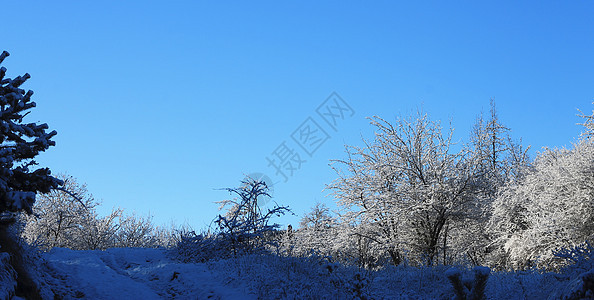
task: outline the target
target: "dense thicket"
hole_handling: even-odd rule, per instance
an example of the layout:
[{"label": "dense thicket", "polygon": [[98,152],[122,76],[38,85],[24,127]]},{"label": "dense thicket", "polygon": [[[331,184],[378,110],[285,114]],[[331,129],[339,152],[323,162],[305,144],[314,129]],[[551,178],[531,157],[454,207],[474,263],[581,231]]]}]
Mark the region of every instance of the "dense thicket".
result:
[{"label": "dense thicket", "polygon": [[563,263],[554,254],[555,250],[574,247],[594,238],[594,145],[591,140],[583,139],[568,149],[546,149],[538,155],[529,171],[519,180],[503,187],[501,192],[492,207],[493,211],[492,223],[490,228],[495,238],[495,245],[503,249],[504,257],[497,263],[506,267],[523,268],[535,266],[545,268],[551,268]]},{"label": "dense thicket", "polygon": [[[363,141],[363,147],[347,146],[346,158],[333,163],[339,177],[329,187],[335,197],[339,210],[333,214],[324,206],[319,204],[303,217],[300,228],[284,241],[289,255],[305,256],[314,254],[331,257],[335,260],[370,268],[382,266],[389,262],[393,264],[433,265],[442,264],[488,265],[496,269],[523,269],[531,267],[555,269],[577,259],[558,254],[565,249],[575,249],[594,238],[594,148],[592,136],[592,116],[583,114],[585,130],[580,140],[567,149],[544,149],[531,161],[527,153],[528,148],[511,138],[509,129],[499,121],[493,101],[489,115],[478,117],[467,143],[452,143],[453,129],[443,130],[439,122],[431,121],[425,113],[399,119],[393,124],[378,117],[369,119],[376,130],[374,139]],[[575,253],[588,258],[591,246]]]},{"label": "dense thicket", "polygon": [[100,203],[89,193],[85,184],[79,184],[73,176],[63,175],[58,176],[64,183],[63,188],[41,195],[33,207],[36,214],[22,217],[23,224],[22,235],[27,242],[44,250],[48,250],[55,247],[62,247],[81,250],[102,250],[113,247],[165,247],[172,246],[174,235],[172,229],[165,229],[154,224],[150,216],[143,217],[135,214],[127,214],[122,208],[115,208],[107,216],[100,216],[96,210]]}]

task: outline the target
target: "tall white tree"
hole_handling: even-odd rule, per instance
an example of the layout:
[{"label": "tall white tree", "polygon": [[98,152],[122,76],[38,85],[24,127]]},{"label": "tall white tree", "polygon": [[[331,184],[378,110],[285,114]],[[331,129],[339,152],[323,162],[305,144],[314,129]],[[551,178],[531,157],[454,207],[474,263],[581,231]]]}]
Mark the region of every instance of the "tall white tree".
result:
[{"label": "tall white tree", "polygon": [[475,204],[473,193],[477,184],[476,180],[477,165],[473,160],[474,156],[466,147],[454,144],[452,127],[444,135],[440,123],[431,121],[426,114],[419,111],[415,117],[401,118],[393,125],[378,117],[371,118],[372,125],[376,127],[375,139],[371,141],[364,140],[364,147],[347,146],[347,160],[336,160],[333,165],[339,176],[329,187],[333,192],[343,210],[341,218],[354,225],[371,224],[373,228],[366,237],[364,232],[359,234],[384,248],[389,254],[394,264],[402,263],[404,252],[415,262],[430,265],[436,262],[439,252],[445,257],[448,243],[448,230],[465,220]]},{"label": "tall white tree", "polygon": [[57,177],[64,182],[63,190],[53,190],[48,193],[39,195],[34,207],[35,211],[34,215],[26,216],[24,229],[22,234],[25,240],[44,249],[50,249],[56,247],[79,248],[78,243],[84,228],[91,218],[94,218],[94,213],[95,207],[99,204],[88,191],[85,184],[80,184],[71,176],[61,174]]},{"label": "tall white tree", "polygon": [[498,235],[513,267],[520,268],[532,266],[548,267],[554,264],[553,251],[559,248],[567,248],[576,246],[594,237],[594,143],[583,140],[574,145],[572,149],[547,149],[536,158],[533,171],[520,181],[507,187],[494,204],[494,228],[498,230]]},{"label": "tall white tree", "polygon": [[470,138],[470,143],[475,160],[479,165],[479,174],[482,178],[483,185],[482,192],[486,197],[495,198],[498,189],[508,181],[513,180],[519,176],[519,172],[529,163],[528,150],[531,147],[524,148],[521,143],[521,138],[517,143],[510,137],[511,129],[502,124],[499,118],[494,101],[492,98],[490,104],[490,112],[486,120],[481,112],[473,127]]},{"label": "tall white tree", "polygon": [[464,225],[464,230],[452,236],[453,247],[464,253],[467,259],[474,265],[484,264],[489,259],[499,259],[489,232],[485,230],[492,214],[491,206],[501,189],[507,182],[517,180],[529,165],[528,148],[522,147],[521,140],[517,143],[510,137],[511,130],[500,121],[496,108],[494,100],[491,98],[489,115],[486,119],[481,112],[474,125],[470,137],[470,145],[474,161],[477,165],[476,180],[477,184],[475,192],[477,204],[473,218],[468,219]]},{"label": "tall white tree", "polygon": [[338,223],[335,217],[331,213],[328,207],[321,203],[317,203],[314,207],[301,218],[300,225],[298,229],[288,233],[285,239],[286,244],[285,247],[288,254],[296,256],[307,256],[313,253],[323,255],[334,256],[332,247],[333,243],[337,242],[336,237]]},{"label": "tall white tree", "polygon": [[530,169],[520,179],[505,186],[493,204],[493,213],[490,223],[490,231],[494,233],[495,241],[504,255],[496,263],[507,267],[520,268],[535,266],[548,268],[557,264],[553,253],[557,248],[571,248],[594,238],[594,143],[589,134],[591,116],[584,116],[586,130],[583,138],[576,143],[569,149],[546,149],[538,155]]}]

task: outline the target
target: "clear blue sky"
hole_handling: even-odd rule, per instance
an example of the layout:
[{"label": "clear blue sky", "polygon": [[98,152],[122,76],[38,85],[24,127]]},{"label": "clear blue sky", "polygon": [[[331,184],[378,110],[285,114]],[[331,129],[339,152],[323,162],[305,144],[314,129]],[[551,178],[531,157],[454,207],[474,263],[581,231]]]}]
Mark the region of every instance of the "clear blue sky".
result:
[{"label": "clear blue sky", "polygon": [[[227,193],[215,189],[236,186],[246,173],[264,172],[277,181],[284,181],[266,161],[283,141],[307,160],[287,181],[275,184],[275,200],[290,207],[300,216],[317,202],[333,203],[322,189],[336,177],[328,165],[330,159],[344,158],[343,144],[361,145],[361,136],[371,137],[372,131],[366,117],[378,115],[393,121],[399,115],[408,115],[421,105],[434,119],[453,120],[457,138],[464,139],[480,111],[488,111],[490,97],[495,99],[501,120],[536,151],[545,146],[557,147],[571,144],[580,133],[576,108],[591,113],[594,91],[594,1],[434,1],[369,2],[355,1],[244,2],[162,1],[16,1],[2,3],[2,49],[12,54],[4,63],[12,77],[28,71],[33,77],[25,86],[35,91],[34,99],[38,106],[27,120],[46,122],[58,132],[57,145],[38,160],[56,172],[67,172],[86,184],[95,197],[103,200],[104,211],[116,205],[143,214],[152,213],[157,223],[186,223],[202,229],[218,212],[215,202],[229,197]],[[295,144],[290,135],[310,116],[330,137],[310,156]],[[315,111],[335,91],[353,110],[332,130]],[[281,219],[282,224],[298,223],[298,216]]]}]

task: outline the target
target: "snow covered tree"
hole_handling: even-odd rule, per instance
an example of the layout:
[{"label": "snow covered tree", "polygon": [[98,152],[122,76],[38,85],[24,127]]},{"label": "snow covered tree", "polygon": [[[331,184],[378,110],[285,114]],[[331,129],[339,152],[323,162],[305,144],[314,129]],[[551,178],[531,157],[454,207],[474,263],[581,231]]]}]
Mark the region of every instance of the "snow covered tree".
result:
[{"label": "snow covered tree", "polygon": [[[32,214],[32,208],[37,193],[47,193],[51,190],[60,186],[62,182],[51,175],[49,168],[36,168],[37,163],[33,159],[40,153],[55,145],[51,138],[57,135],[56,131],[47,132],[48,124],[25,123],[23,119],[37,103],[30,100],[34,92],[24,90],[19,87],[31,77],[28,73],[13,79],[6,77],[6,68],[0,67],[0,221],[5,223],[14,219],[14,213],[22,211]],[[0,64],[10,54],[5,51],[0,56]]]},{"label": "snow covered tree", "polygon": [[489,118],[485,120],[482,113],[479,115],[471,133],[470,140],[473,155],[476,157],[476,161],[479,165],[479,172],[476,174],[480,176],[483,183],[482,192],[487,198],[494,198],[497,193],[497,189],[510,180],[516,178],[529,162],[529,158],[527,154],[529,148],[523,148],[520,141],[515,143],[510,136],[511,130],[500,122],[495,105],[495,101],[491,98]]},{"label": "snow covered tree", "polygon": [[77,240],[77,247],[74,249],[85,250],[103,250],[117,246],[117,235],[121,228],[123,216],[123,209],[119,208],[114,208],[109,214],[103,217],[99,217],[96,211],[93,210],[91,214],[86,214],[83,223],[81,233],[82,233]]},{"label": "snow covered tree", "polygon": [[85,184],[79,184],[73,176],[63,175],[57,176],[64,182],[63,187],[59,190],[53,190],[48,193],[39,195],[39,196],[34,206],[35,214],[24,217],[25,225],[22,234],[26,241],[47,250],[56,247],[63,247],[76,249],[82,247],[79,244],[83,235],[90,234],[84,230],[95,216],[95,209],[99,204],[88,191]]},{"label": "snow covered tree", "polygon": [[548,268],[555,265],[553,252],[557,249],[574,247],[586,241],[594,238],[594,142],[582,140],[571,149],[547,149],[536,158],[532,172],[516,183],[509,185],[493,205],[493,228],[508,257],[511,266],[517,268],[536,266]]},{"label": "snow covered tree", "polygon": [[228,193],[238,196],[235,198],[217,202],[221,205],[220,209],[228,208],[226,215],[219,215],[215,222],[218,226],[219,236],[223,241],[230,243],[230,249],[233,256],[243,252],[251,252],[261,250],[267,244],[266,235],[278,229],[279,224],[269,224],[270,220],[273,216],[279,216],[291,211],[286,207],[276,205],[266,211],[263,210],[258,204],[260,197],[270,197],[268,191],[268,187],[264,181],[249,178],[242,181],[240,188],[227,188]]},{"label": "snow covered tree", "polygon": [[298,256],[306,256],[314,253],[321,255],[332,255],[331,247],[335,237],[338,224],[336,219],[331,214],[327,206],[321,203],[317,203],[314,207],[301,218],[299,230],[298,228],[291,237],[292,254]]},{"label": "snow covered tree", "polygon": [[[0,66],[0,246],[0,251],[10,253],[10,263],[18,275],[16,295],[28,298],[39,298],[37,291],[23,263],[22,250],[20,246],[16,241],[14,234],[10,232],[9,225],[14,223],[19,212],[24,211],[31,214],[37,193],[47,193],[61,185],[61,181],[51,176],[50,168],[39,168],[34,160],[37,155],[55,144],[51,139],[56,135],[56,131],[47,132],[48,124],[26,123],[24,119],[37,104],[31,100],[33,92],[20,88],[30,77],[29,73],[13,78],[6,77],[7,68]],[[0,54],[0,65],[10,54],[5,51]]]},{"label": "snow covered tree", "polygon": [[26,241],[44,250],[48,250],[55,247],[60,247],[83,250],[104,249],[111,247],[157,247],[168,242],[170,232],[153,224],[150,216],[144,217],[139,216],[134,213],[127,214],[120,208],[115,208],[105,217],[98,216],[97,209],[100,203],[89,193],[85,184],[80,184],[71,176],[62,174],[57,176],[65,183],[59,190],[53,190],[48,193],[39,195],[34,207],[35,214],[23,216],[24,225],[22,235]]},{"label": "snow covered tree", "polygon": [[159,246],[160,242],[158,236],[163,229],[157,227],[153,224],[151,216],[142,217],[134,213],[125,215],[120,218],[120,227],[116,234],[116,247],[133,247],[150,248]]},{"label": "snow covered tree", "polygon": [[500,189],[505,183],[518,179],[527,168],[529,164],[529,158],[527,154],[528,148],[522,147],[521,142],[514,142],[510,135],[511,130],[501,123],[493,99],[491,99],[489,115],[486,120],[481,112],[470,134],[471,155],[474,156],[473,161],[477,164],[475,194],[475,213],[464,223],[464,230],[451,233],[452,246],[465,255],[472,265],[480,265],[485,263],[487,259],[491,259],[493,255],[492,239],[488,231],[484,231],[491,216],[491,205],[497,196]]},{"label": "snow covered tree", "polygon": [[466,219],[474,203],[473,193],[476,185],[476,165],[469,150],[463,147],[455,153],[451,148],[454,144],[452,140],[453,128],[444,136],[440,124],[429,120],[426,114],[420,112],[413,118],[402,118],[394,125],[378,117],[371,118],[371,122],[377,129],[373,142],[365,141],[365,147],[347,147],[347,159],[335,161],[335,169],[340,177],[329,186],[343,209],[342,218],[353,225],[370,224],[376,229],[369,231],[373,236],[363,236],[382,246],[390,255],[394,264],[399,264],[403,259],[403,253],[408,252],[411,260],[421,264],[434,264],[440,251],[443,257],[447,257],[448,230]]},{"label": "snow covered tree", "polygon": [[580,111],[580,112],[579,116],[583,118],[585,122],[580,124],[581,126],[582,124],[585,128],[584,133],[583,131],[582,136],[588,139],[594,137],[594,111],[593,109],[592,115],[587,115],[585,114]]},{"label": "snow covered tree", "polygon": [[547,268],[555,268],[559,262],[554,256],[554,252],[559,249],[568,249],[594,239],[594,178],[594,142],[591,138],[591,116],[581,115],[584,119],[585,132],[580,140],[568,149],[544,149],[528,168],[524,168],[523,175],[516,180],[508,182],[501,190],[493,204],[492,215],[488,228],[493,235],[493,244],[499,254],[491,264],[503,268],[515,268],[520,269],[535,266]]},{"label": "snow covered tree", "polygon": [[302,218],[300,222],[300,228],[304,229],[306,228],[310,228],[314,230],[321,231],[331,228],[336,226],[336,220],[331,214],[329,208],[325,204],[321,203],[316,203],[316,205],[312,208],[310,212],[306,213]]}]

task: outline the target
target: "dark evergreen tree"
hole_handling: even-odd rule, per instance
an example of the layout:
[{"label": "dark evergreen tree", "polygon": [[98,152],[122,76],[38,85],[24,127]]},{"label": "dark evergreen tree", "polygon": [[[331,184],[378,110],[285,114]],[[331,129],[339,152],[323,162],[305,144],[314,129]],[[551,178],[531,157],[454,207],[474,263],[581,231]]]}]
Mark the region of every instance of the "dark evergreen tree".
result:
[{"label": "dark evergreen tree", "polygon": [[[27,73],[12,79],[6,77],[6,68],[0,67],[0,213],[4,222],[12,220],[15,212],[24,211],[31,214],[35,196],[38,192],[47,193],[53,188],[57,188],[63,183],[51,175],[49,168],[38,168],[34,158],[40,153],[55,145],[51,138],[57,135],[56,131],[46,132],[49,128],[47,124],[25,123],[23,119],[37,103],[30,101],[34,91],[26,91],[20,87],[31,76]],[[8,52],[4,51],[0,56],[0,64],[8,56]]]},{"label": "dark evergreen tree", "polygon": [[[50,139],[56,135],[56,131],[46,132],[49,128],[47,124],[27,123],[22,120],[30,113],[30,109],[36,106],[35,102],[31,101],[32,91],[26,91],[20,88],[31,76],[27,73],[13,79],[6,77],[6,67],[0,67],[0,251],[10,253],[10,267],[14,268],[16,285],[15,294],[26,299],[36,299],[40,298],[36,285],[29,275],[23,259],[23,251],[16,239],[16,235],[12,234],[9,225],[14,222],[17,214],[23,210],[31,215],[36,193],[46,193],[53,189],[60,188],[62,182],[51,175],[50,169],[37,167],[34,158],[56,143]],[[0,64],[10,54],[4,50],[0,56]]]}]

